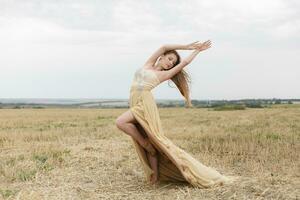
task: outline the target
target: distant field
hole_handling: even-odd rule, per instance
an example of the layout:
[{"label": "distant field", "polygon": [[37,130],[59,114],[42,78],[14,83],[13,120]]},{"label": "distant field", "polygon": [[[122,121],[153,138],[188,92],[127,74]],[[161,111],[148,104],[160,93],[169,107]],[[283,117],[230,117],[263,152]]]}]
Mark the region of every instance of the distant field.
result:
[{"label": "distant field", "polygon": [[300,171],[300,105],[279,105],[269,108],[221,111],[214,111],[209,109],[159,108],[162,123],[165,133],[172,141],[204,164],[215,168],[225,175],[237,175],[242,177],[240,182],[222,187],[209,189],[196,189],[191,186],[172,183],[163,183],[156,188],[145,184],[144,175],[139,160],[130,137],[116,128],[115,119],[127,109],[0,109],[0,199],[133,199],[259,199],[299,199]]}]

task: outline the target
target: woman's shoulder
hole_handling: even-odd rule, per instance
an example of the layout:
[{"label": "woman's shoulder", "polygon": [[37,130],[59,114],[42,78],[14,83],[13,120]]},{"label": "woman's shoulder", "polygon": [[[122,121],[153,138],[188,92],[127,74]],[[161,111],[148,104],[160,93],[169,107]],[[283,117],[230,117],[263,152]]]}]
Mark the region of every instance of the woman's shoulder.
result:
[{"label": "woman's shoulder", "polygon": [[149,65],[145,65],[141,67],[141,69],[150,70],[154,70],[154,67]]}]

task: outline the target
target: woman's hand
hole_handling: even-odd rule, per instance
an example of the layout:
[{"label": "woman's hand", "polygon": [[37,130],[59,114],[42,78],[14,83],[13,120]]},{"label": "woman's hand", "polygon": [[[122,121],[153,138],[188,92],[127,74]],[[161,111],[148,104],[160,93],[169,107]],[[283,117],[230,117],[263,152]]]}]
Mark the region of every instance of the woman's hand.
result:
[{"label": "woman's hand", "polygon": [[194,42],[190,44],[186,45],[186,49],[189,50],[197,50],[202,51],[207,49],[211,47],[211,41],[209,40],[205,41],[204,43],[200,43],[199,41]]},{"label": "woman's hand", "polygon": [[199,52],[207,49],[211,47],[211,42],[212,41],[208,40],[203,43],[198,43],[196,42],[189,44],[194,48],[196,49],[189,55],[191,56],[189,56],[183,60],[181,61],[186,63],[185,65],[189,64],[196,56]]},{"label": "woman's hand", "polygon": [[196,50],[201,51],[203,51],[211,47],[211,42],[212,41],[208,40],[203,43],[196,46]]},{"label": "woman's hand", "polygon": [[187,45],[186,46],[186,50],[194,50],[203,43],[199,43],[199,41],[197,41],[192,43],[191,43]]}]

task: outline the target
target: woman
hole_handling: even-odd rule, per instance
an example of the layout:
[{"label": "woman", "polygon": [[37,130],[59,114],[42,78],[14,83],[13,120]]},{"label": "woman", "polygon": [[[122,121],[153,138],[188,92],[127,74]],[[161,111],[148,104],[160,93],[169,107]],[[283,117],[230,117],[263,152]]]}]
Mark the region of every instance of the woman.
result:
[{"label": "woman", "polygon": [[[229,178],[222,175],[213,169],[205,166],[195,159],[190,155],[177,146],[165,136],[162,128],[157,106],[151,92],[151,90],[164,81],[171,79],[175,84],[185,99],[187,107],[191,107],[191,102],[189,96],[189,88],[187,83],[189,80],[188,74],[182,69],[186,66],[195,58],[198,53],[211,47],[211,40],[202,43],[196,42],[186,45],[165,45],[159,48],[146,62],[143,67],[136,71],[130,91],[130,109],[121,115],[116,120],[116,126],[121,130],[132,137],[132,141],[136,149],[146,175],[146,180],[152,184],[162,181],[173,181],[188,182],[194,186],[204,188],[217,184],[221,184],[229,181]],[[194,50],[188,57],[181,61],[179,54],[175,50]]]}]

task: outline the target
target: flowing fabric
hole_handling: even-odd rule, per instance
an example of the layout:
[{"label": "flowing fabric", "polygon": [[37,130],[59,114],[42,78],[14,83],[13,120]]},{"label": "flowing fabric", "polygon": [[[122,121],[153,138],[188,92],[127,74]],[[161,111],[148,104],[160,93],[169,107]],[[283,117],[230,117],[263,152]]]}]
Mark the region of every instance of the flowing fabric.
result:
[{"label": "flowing fabric", "polygon": [[[130,98],[129,103],[131,111],[138,123],[137,126],[140,131],[144,136],[149,138],[150,141],[157,151],[159,176],[158,178],[160,181],[187,182],[196,187],[203,188],[207,188],[216,185],[223,185],[224,183],[228,183],[232,181],[232,179],[226,176],[222,175],[214,169],[206,166],[201,163],[189,154],[177,146],[164,135],[158,110],[156,103],[151,92],[151,90],[161,83],[160,82],[155,72],[149,69],[140,68],[135,73],[130,90]],[[132,138],[133,143],[136,150],[146,176],[146,181],[150,183],[151,174],[154,173],[147,158],[146,151],[136,140]]]}]

